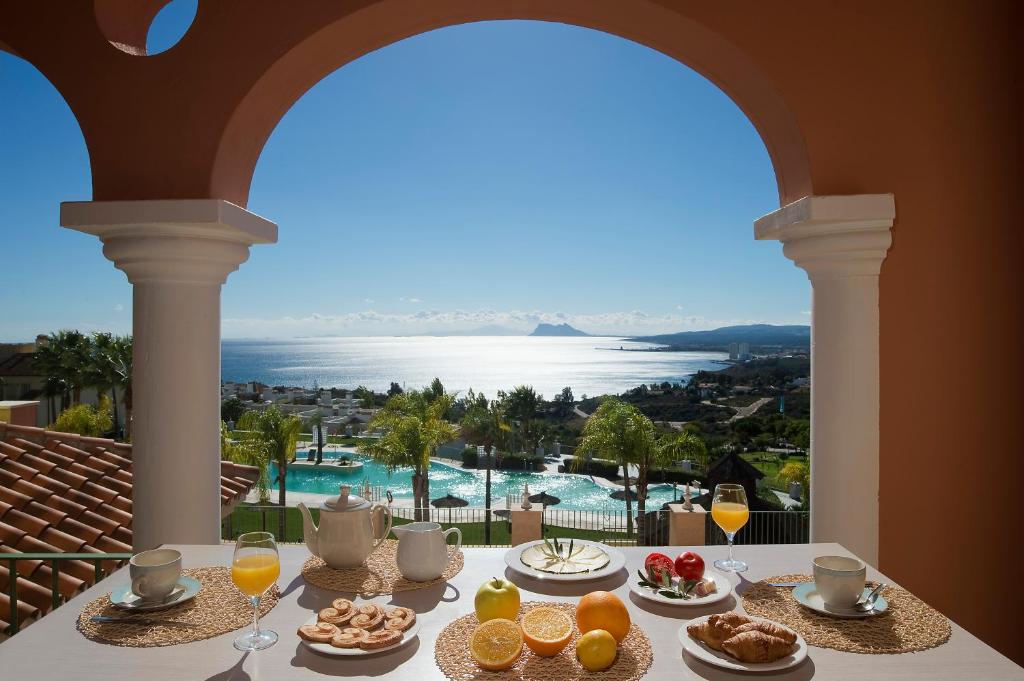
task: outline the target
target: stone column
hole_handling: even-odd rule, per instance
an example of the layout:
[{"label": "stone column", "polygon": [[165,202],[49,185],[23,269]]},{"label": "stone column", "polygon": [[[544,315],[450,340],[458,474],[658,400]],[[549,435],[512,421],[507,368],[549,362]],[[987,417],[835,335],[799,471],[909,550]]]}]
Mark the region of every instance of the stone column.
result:
[{"label": "stone column", "polygon": [[755,238],[782,241],[785,255],[807,272],[813,288],[812,315],[811,505],[811,541],[837,541],[872,564],[877,564],[879,520],[879,271],[891,242],[890,230],[896,214],[892,194],[873,195],[808,196],[755,221]]},{"label": "stone column", "polygon": [[707,513],[703,507],[698,504],[693,504],[691,510],[686,510],[682,504],[669,504],[669,533],[668,546],[704,546],[706,541],[705,533]]},{"label": "stone column", "polygon": [[511,509],[510,513],[511,531],[510,545],[514,546],[532,541],[542,539],[542,511]]},{"label": "stone column", "polygon": [[248,258],[251,244],[276,242],[277,225],[221,199],[63,203],[60,224],[101,238],[104,255],[126,274],[133,287],[133,549],[144,550],[163,544],[212,544],[220,542],[220,453],[219,448],[220,390],[220,290],[228,275]]}]

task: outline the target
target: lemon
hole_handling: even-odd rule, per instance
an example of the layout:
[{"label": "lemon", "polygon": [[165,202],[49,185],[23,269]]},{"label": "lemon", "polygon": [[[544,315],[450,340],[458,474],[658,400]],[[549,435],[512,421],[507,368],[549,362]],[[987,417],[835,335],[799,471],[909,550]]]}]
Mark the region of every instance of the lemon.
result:
[{"label": "lemon", "polygon": [[595,672],[607,669],[614,663],[617,652],[617,643],[615,638],[607,631],[600,629],[594,629],[583,634],[576,643],[576,654],[581,664],[589,671]]},{"label": "lemon", "polygon": [[482,669],[494,671],[508,669],[514,664],[521,654],[523,643],[522,631],[517,623],[511,620],[498,618],[489,620],[479,625],[472,634],[469,644],[470,651],[475,661]]}]

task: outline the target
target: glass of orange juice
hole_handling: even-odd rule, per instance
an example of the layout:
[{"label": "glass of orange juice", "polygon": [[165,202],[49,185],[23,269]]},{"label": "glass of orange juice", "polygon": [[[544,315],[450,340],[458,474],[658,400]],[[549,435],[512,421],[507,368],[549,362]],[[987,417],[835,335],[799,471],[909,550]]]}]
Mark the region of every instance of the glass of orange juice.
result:
[{"label": "glass of orange juice", "polygon": [[254,651],[272,647],[278,640],[278,634],[270,630],[259,630],[259,599],[276,581],[280,574],[280,562],[274,536],[266,532],[251,532],[239,536],[234,551],[232,563],[232,580],[236,587],[250,599],[254,609],[253,626],[251,632],[235,639],[233,646],[240,651]]},{"label": "glass of orange juice", "polygon": [[747,523],[749,516],[749,509],[744,487],[737,484],[718,484],[715,489],[711,511],[713,520],[723,531],[727,536],[729,547],[728,560],[714,560],[715,567],[729,572],[742,572],[747,570],[748,566],[745,562],[733,559],[733,544],[736,533]]}]

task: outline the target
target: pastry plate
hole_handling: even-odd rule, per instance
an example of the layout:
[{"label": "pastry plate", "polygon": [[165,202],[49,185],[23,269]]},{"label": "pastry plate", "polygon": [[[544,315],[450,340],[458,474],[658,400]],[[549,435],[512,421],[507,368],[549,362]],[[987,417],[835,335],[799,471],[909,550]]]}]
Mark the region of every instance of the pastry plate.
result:
[{"label": "pastry plate", "polygon": [[535,569],[523,563],[520,557],[523,551],[538,545],[544,544],[544,540],[538,540],[518,545],[509,549],[505,554],[506,565],[515,572],[533,579],[552,582],[580,582],[601,579],[615,574],[625,566],[625,556],[621,551],[602,543],[579,539],[573,539],[574,545],[579,546],[595,546],[606,553],[609,558],[609,562],[600,568],[591,572],[586,572],[567,574],[556,574]]},{"label": "pastry plate", "polygon": [[[299,638],[304,645],[312,650],[325,655],[338,656],[365,657],[394,651],[407,645],[416,638],[420,627],[419,614],[416,619],[411,628],[403,633],[403,637],[399,642],[387,647],[371,650],[364,650],[357,648],[346,649],[334,647],[328,643],[316,643]],[[317,623],[318,615],[313,615],[302,625],[312,625]]]},{"label": "pastry plate", "polygon": [[[866,612],[851,609],[830,607],[825,604],[822,595],[818,591],[814,582],[809,582],[798,586],[793,589],[793,597],[802,605],[823,615],[839,618],[848,619],[866,618],[880,615],[888,611],[888,601],[880,594],[875,602],[873,610]],[[868,596],[873,589],[866,586],[861,598]]]},{"label": "pastry plate", "polygon": [[675,606],[704,606],[719,602],[727,598],[732,591],[732,584],[724,574],[713,570],[706,570],[703,577],[709,579],[715,583],[717,590],[716,592],[703,597],[687,599],[679,599],[667,597],[659,594],[654,590],[641,586],[637,581],[638,577],[634,572],[629,581],[629,587],[632,592],[643,599],[661,604]]},{"label": "pastry plate", "polygon": [[123,585],[114,589],[109,597],[111,602],[114,606],[124,610],[142,612],[160,610],[184,603],[195,597],[201,590],[201,585],[199,581],[191,577],[181,576],[172,592],[162,601],[155,602],[145,601],[132,592],[131,585]]},{"label": "pastry plate", "polygon": [[786,670],[799,665],[807,656],[807,644],[803,637],[788,627],[764,618],[749,616],[751,620],[771,622],[796,634],[797,638],[793,652],[789,655],[773,662],[765,663],[748,663],[740,662],[723,651],[715,651],[702,642],[691,637],[687,631],[687,626],[701,623],[711,616],[707,615],[692,619],[679,629],[678,637],[685,651],[693,657],[705,663],[722,668],[742,672],[764,672]]}]

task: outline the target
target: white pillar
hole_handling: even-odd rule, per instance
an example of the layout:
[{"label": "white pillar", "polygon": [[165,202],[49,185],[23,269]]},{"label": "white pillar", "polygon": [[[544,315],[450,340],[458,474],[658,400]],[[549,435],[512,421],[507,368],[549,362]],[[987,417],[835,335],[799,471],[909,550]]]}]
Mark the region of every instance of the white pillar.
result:
[{"label": "white pillar", "polygon": [[891,243],[890,230],[896,213],[892,194],[837,196],[808,196],[755,221],[755,238],[782,241],[785,255],[807,272],[813,288],[812,312],[811,507],[811,541],[837,541],[872,564],[877,564],[879,521],[879,338],[878,281],[881,264]]},{"label": "white pillar", "polygon": [[133,287],[133,541],[135,551],[166,544],[212,544],[220,542],[220,453],[219,449],[220,389],[220,290],[228,275],[248,258],[251,244],[276,242],[277,225],[221,199],[64,203],[61,209],[61,225],[100,237],[104,255],[126,274]]}]

